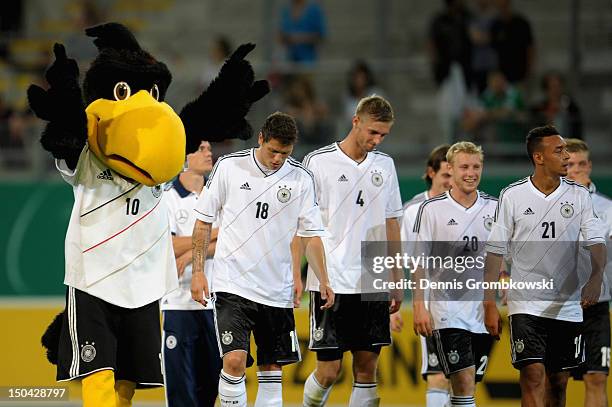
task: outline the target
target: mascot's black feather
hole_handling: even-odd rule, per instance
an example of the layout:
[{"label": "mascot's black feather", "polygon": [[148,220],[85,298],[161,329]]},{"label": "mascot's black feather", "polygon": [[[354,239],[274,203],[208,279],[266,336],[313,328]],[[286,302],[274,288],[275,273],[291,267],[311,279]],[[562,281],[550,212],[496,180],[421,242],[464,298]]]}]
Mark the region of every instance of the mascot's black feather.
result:
[{"label": "mascot's black feather", "polygon": [[[48,123],[41,137],[41,144],[54,158],[65,160],[69,169],[75,169],[81,152],[87,141],[87,116],[84,109],[91,103],[100,99],[114,100],[113,89],[118,82],[126,82],[130,86],[132,95],[141,90],[151,91],[155,84],[159,91],[158,99],[163,102],[172,77],[166,65],[141,48],[138,42],[129,29],[118,23],[109,23],[86,29],[86,35],[93,37],[99,53],[86,73],[82,92],[79,83],[79,71],[76,61],[69,58],[63,45],[54,44],[55,60],[45,74],[49,86],[47,90],[35,85],[30,86],[27,93],[30,106],[37,116]],[[254,49],[255,44],[245,44],[240,46],[224,64],[218,76],[202,94],[183,108],[179,115],[185,128],[187,153],[197,150],[201,140],[218,141],[232,138],[249,139],[252,135],[252,129],[245,117],[253,103],[265,96],[270,91],[266,80],[255,81],[251,64],[243,58]],[[57,349],[63,318],[62,312],[54,320],[42,337],[42,344],[48,349],[47,356],[52,363],[57,363]]]}]

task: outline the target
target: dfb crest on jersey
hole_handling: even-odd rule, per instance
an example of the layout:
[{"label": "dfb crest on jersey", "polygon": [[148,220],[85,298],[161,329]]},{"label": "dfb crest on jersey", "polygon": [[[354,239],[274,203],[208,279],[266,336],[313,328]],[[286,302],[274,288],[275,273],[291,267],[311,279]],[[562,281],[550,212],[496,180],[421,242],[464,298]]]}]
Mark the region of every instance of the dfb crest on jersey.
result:
[{"label": "dfb crest on jersey", "polygon": [[456,350],[452,350],[452,351],[448,353],[448,359],[450,364],[456,364],[459,362],[460,358],[460,357],[457,351]]},{"label": "dfb crest on jersey", "polygon": [[85,362],[90,362],[95,358],[96,354],[95,343],[89,344],[87,341],[85,345],[81,345],[81,351],[80,355],[82,360]]},{"label": "dfb crest on jersey", "polygon": [[433,367],[437,367],[439,365],[439,361],[437,356],[434,352],[428,354],[428,362],[429,366]]},{"label": "dfb crest on jersey", "polygon": [[188,220],[189,214],[186,209],[180,209],[176,212],[175,216],[176,222],[180,224],[183,224]]},{"label": "dfb crest on jersey", "polygon": [[482,218],[484,219],[483,222],[484,226],[487,231],[491,231],[492,226],[493,222],[493,218],[491,216],[487,215],[486,216]]},{"label": "dfb crest on jersey", "polygon": [[374,186],[380,187],[383,184],[384,180],[382,175],[379,170],[373,170],[372,173],[371,180]]},{"label": "dfb crest on jersey", "polygon": [[279,186],[279,190],[277,192],[277,199],[282,203],[286,203],[290,200],[291,196],[291,188],[287,188],[286,184],[283,186]]},{"label": "dfb crest on jersey", "polygon": [[323,337],[324,332],[323,328],[316,328],[313,333],[313,339],[316,341],[320,341]]},{"label": "dfb crest on jersey", "polygon": [[573,203],[567,202],[563,202],[561,205],[560,211],[561,215],[565,218],[571,218],[574,214],[574,212]]},{"label": "dfb crest on jersey", "polygon": [[232,343],[233,341],[233,336],[231,331],[224,331],[221,337],[221,340],[224,345],[228,345]]},{"label": "dfb crest on jersey", "polygon": [[166,339],[165,343],[167,348],[169,349],[173,349],[175,348],[177,344],[177,340],[175,336],[173,335],[169,335]]},{"label": "dfb crest on jersey", "polygon": [[162,193],[162,189],[161,185],[155,185],[155,186],[151,188],[152,193],[155,198],[159,198],[160,197]]},{"label": "dfb crest on jersey", "polygon": [[514,343],[514,348],[516,352],[517,353],[521,353],[523,352],[525,347],[524,343],[522,339],[517,339]]}]

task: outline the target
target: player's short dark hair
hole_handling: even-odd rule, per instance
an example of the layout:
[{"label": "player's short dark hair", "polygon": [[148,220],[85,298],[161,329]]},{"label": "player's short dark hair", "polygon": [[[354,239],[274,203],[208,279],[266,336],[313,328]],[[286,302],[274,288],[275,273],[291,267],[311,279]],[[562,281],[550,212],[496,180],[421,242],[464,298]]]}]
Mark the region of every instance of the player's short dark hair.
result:
[{"label": "player's short dark hair", "polygon": [[298,128],[295,119],[290,115],[278,111],[273,113],[266,118],[261,130],[264,142],[268,142],[272,139],[276,140],[283,146],[293,145],[297,142],[298,136]]},{"label": "player's short dark hair", "polygon": [[546,125],[539,127],[533,128],[528,134],[526,138],[526,144],[527,152],[532,164],[535,164],[533,158],[533,154],[540,148],[541,140],[545,137],[559,135],[559,131],[555,127],[551,125]]},{"label": "player's short dark hair", "polygon": [[436,174],[439,171],[441,166],[441,163],[446,161],[446,155],[450,147],[450,144],[444,144],[436,147],[431,151],[426,164],[426,170],[422,178],[430,188],[432,184],[432,179],[428,175],[428,168],[431,167]]}]

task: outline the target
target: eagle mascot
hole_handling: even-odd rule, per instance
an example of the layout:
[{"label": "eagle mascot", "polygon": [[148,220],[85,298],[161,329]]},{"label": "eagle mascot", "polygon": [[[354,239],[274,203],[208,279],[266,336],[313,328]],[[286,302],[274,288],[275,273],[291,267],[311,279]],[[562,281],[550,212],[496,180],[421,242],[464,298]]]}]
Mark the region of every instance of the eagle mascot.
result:
[{"label": "eagle mascot", "polygon": [[74,203],[65,240],[65,263],[66,307],[50,326],[42,339],[50,361],[57,365],[57,381],[81,379],[84,406],[129,406],[136,389],[163,385],[159,355],[161,347],[160,321],[158,299],[179,286],[166,209],[162,200],[163,184],[177,175],[183,167],[186,153],[196,151],[201,140],[216,141],[232,138],[248,139],[253,132],[245,117],[251,105],[270,91],[266,80],[255,81],[252,66],[244,58],[254,47],[253,43],[240,46],[223,65],[218,76],[202,94],[184,107],[178,115],[164,100],[172,77],[166,65],[141,48],[133,34],[120,23],[109,23],[86,29],[86,35],[94,38],[99,53],[87,71],[81,90],[77,62],[68,57],[64,45],[54,44],[55,60],[46,73],[48,90],[32,84],[28,90],[29,105],[38,117],[48,122],[41,138],[42,147],[50,152],[63,179],[73,187]]}]

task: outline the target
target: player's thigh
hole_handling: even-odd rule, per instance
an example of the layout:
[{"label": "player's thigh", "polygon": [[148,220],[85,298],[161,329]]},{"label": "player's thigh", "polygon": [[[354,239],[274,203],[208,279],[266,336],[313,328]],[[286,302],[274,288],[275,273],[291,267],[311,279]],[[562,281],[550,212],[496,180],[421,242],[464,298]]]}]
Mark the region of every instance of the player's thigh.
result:
[{"label": "player's thigh", "polygon": [[493,344],[494,339],[491,335],[484,333],[472,333],[472,349],[474,354],[475,368],[475,377],[477,383],[483,380],[488,365],[489,357]]},{"label": "player's thigh", "polygon": [[549,333],[547,329],[548,321],[544,318],[539,317],[527,314],[515,314],[509,316],[510,334],[511,354],[512,364],[515,368],[520,370],[524,367],[534,363],[540,363],[544,364],[546,359]]},{"label": "player's thigh", "polygon": [[446,377],[451,377],[452,374],[466,369],[475,366],[474,355],[472,345],[472,333],[462,329],[449,328],[447,329],[434,330],[434,337],[443,370]]},{"label": "player's thigh", "polygon": [[297,362],[301,360],[301,353],[297,333],[295,329],[295,322],[292,308],[287,308],[273,307],[260,304],[254,328],[254,335],[257,348],[257,366],[274,364],[283,365]]},{"label": "player's thigh", "polygon": [[250,342],[250,335],[255,325],[255,321],[257,314],[257,303],[234,294],[222,292],[215,292],[213,301],[214,321],[219,351],[222,357],[230,352],[239,351],[249,352]]}]

